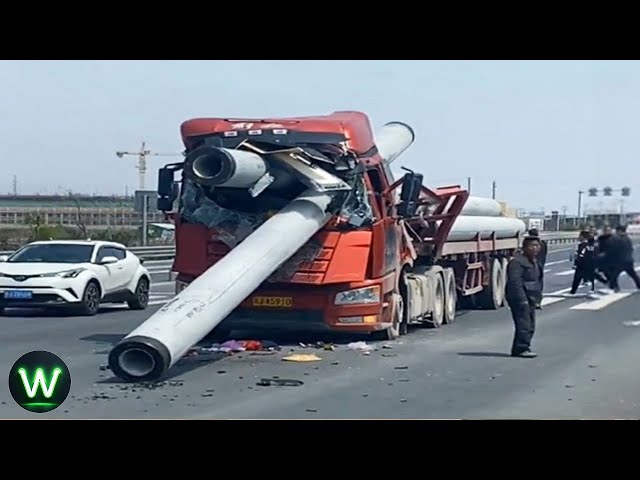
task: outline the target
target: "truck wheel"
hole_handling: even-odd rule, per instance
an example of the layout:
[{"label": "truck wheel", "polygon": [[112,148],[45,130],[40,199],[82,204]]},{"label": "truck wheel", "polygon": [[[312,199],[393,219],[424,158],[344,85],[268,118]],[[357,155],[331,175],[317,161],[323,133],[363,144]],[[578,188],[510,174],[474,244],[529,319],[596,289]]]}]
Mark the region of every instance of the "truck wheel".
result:
[{"label": "truck wheel", "polygon": [[444,281],[442,275],[438,274],[436,277],[436,281],[434,291],[434,296],[430,323],[432,327],[438,328],[442,326],[445,316],[445,294]]},{"label": "truck wheel", "polygon": [[502,302],[501,306],[505,306],[506,294],[507,272],[509,260],[509,258],[504,257],[501,262],[502,272],[503,281],[502,288],[502,292],[503,302]]},{"label": "truck wheel", "polygon": [[501,261],[495,258],[491,262],[491,267],[489,284],[480,292],[479,297],[481,307],[486,309],[495,310],[500,308],[504,301],[504,287]]},{"label": "truck wheel", "polygon": [[455,320],[457,305],[457,292],[454,275],[449,269],[445,271],[444,291],[445,295],[444,320],[444,324],[452,324]]},{"label": "truck wheel", "polygon": [[407,324],[404,318],[404,302],[402,296],[398,294],[393,294],[393,303],[394,307],[393,316],[393,325],[385,330],[374,332],[370,335],[376,340],[385,341],[391,341],[396,339],[407,332]]}]

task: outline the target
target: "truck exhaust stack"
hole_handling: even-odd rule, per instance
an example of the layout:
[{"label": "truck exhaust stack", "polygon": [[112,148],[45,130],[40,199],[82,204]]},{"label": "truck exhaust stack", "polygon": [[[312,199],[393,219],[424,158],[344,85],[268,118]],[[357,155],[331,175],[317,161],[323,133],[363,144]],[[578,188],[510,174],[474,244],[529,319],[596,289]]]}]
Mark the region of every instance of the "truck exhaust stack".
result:
[{"label": "truck exhaust stack", "polygon": [[[332,200],[341,192],[325,192],[308,189],[271,217],[222,258],[116,345],[109,354],[109,366],[115,375],[127,381],[151,381],[160,378],[193,346],[208,334],[315,235],[331,218],[335,212],[331,211]],[[189,155],[192,159],[191,167],[185,174],[201,184],[210,187],[228,187],[250,189],[269,172],[268,156],[241,150],[233,150],[207,146],[196,149]],[[376,140],[378,150],[384,160],[391,162],[410,146],[414,139],[414,133],[410,127],[397,121],[383,126]]]}]

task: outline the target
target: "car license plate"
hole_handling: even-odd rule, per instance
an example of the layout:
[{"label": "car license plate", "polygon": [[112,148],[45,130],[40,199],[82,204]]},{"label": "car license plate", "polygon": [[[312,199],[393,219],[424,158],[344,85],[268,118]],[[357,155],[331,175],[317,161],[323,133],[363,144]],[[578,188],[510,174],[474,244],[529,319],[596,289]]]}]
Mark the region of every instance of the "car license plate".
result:
[{"label": "car license plate", "polygon": [[5,291],[4,294],[4,298],[7,299],[32,299],[33,297],[33,293],[32,291],[22,290],[13,290],[9,291]]},{"label": "car license plate", "polygon": [[283,308],[291,308],[293,305],[293,299],[290,297],[261,296],[260,296],[257,296],[252,298],[252,303],[254,307],[260,307]]}]

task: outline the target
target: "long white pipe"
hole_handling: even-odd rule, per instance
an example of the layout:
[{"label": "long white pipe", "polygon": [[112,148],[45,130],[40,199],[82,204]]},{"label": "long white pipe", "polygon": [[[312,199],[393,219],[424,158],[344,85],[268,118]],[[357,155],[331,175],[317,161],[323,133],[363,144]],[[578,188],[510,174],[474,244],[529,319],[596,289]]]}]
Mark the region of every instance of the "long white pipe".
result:
[{"label": "long white pipe", "polygon": [[461,212],[461,216],[474,216],[497,217],[502,216],[502,208],[500,203],[493,199],[481,197],[469,196]]},{"label": "long white pipe", "polygon": [[127,380],[153,380],[162,375],[194,345],[208,334],[263,282],[306,243],[332,216],[326,211],[331,199],[330,195],[307,191],[293,201],[286,207],[268,220],[216,264],[209,269],[114,347],[109,356],[109,366],[116,375]]},{"label": "long white pipe", "polygon": [[521,220],[516,218],[506,217],[466,216],[459,216],[455,221],[446,241],[467,241],[474,240],[479,233],[482,239],[488,239],[494,232],[497,238],[507,238],[516,236],[518,233],[524,234],[526,230],[526,224]]}]

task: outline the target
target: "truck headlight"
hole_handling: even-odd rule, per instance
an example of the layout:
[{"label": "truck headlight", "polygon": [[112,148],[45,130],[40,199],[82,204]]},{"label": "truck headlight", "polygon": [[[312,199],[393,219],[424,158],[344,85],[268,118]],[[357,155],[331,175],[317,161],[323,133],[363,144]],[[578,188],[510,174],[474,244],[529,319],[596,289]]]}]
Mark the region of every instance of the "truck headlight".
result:
[{"label": "truck headlight", "polygon": [[380,286],[376,285],[376,286],[367,287],[341,292],[335,295],[334,305],[343,305],[366,304],[380,303]]}]

